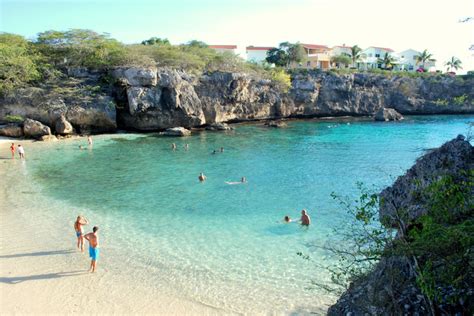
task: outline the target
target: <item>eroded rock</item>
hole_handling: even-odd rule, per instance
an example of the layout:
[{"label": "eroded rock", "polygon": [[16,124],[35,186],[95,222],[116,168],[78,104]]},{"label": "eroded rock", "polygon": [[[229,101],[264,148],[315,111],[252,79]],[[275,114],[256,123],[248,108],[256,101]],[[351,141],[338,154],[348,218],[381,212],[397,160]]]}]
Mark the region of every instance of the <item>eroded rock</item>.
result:
[{"label": "eroded rock", "polygon": [[23,129],[19,124],[8,124],[4,126],[0,126],[0,136],[13,137],[20,137],[24,136]]},{"label": "eroded rock", "polygon": [[168,136],[178,136],[180,137],[185,136],[189,136],[191,135],[191,131],[186,129],[182,127],[175,127],[167,129],[165,131],[160,133],[161,135]]},{"label": "eroded rock", "polygon": [[403,120],[403,116],[395,110],[392,108],[381,108],[375,113],[374,120],[377,121],[396,121]]},{"label": "eroded rock", "polygon": [[28,137],[39,138],[45,135],[51,135],[51,132],[50,127],[47,126],[38,121],[30,119],[28,119],[28,118],[24,120],[23,125],[23,129],[24,135]]}]

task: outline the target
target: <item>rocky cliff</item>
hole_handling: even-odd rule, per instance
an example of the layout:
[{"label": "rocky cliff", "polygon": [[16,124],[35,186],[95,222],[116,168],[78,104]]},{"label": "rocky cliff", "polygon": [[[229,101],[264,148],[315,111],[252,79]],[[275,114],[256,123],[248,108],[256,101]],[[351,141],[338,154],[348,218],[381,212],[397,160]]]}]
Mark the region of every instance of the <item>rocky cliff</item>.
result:
[{"label": "rocky cliff", "polygon": [[[341,315],[471,315],[474,310],[474,283],[472,227],[474,212],[474,187],[472,178],[474,169],[474,148],[462,135],[427,154],[417,160],[414,166],[396,180],[394,184],[381,192],[379,215],[383,223],[388,227],[396,227],[397,237],[393,245],[386,246],[387,253],[369,274],[351,284],[349,288],[329,310],[327,314],[332,316]],[[432,236],[432,229],[426,225],[434,226],[437,222],[433,214],[424,222],[420,217],[433,211],[432,204],[435,199],[449,200],[445,214],[440,212],[442,230],[436,232],[445,236]],[[428,189],[434,183],[446,177],[452,179],[453,183],[443,196],[432,195]],[[429,261],[430,271],[434,272],[431,276],[427,274],[426,278],[431,278],[429,290],[432,294],[431,303],[427,298],[425,281],[420,282],[421,264],[425,264]],[[437,282],[458,269],[461,275],[447,285]],[[423,244],[422,252],[418,251],[419,242],[414,246],[407,246],[415,243],[414,238],[419,236],[428,237]],[[446,245],[431,243],[432,240],[442,240]],[[410,251],[401,251],[395,245],[400,245]],[[421,284],[425,284],[425,294],[420,289]],[[417,230],[415,235],[410,234],[410,229]],[[458,247],[461,243],[465,243],[463,247]]]},{"label": "rocky cliff", "polygon": [[218,72],[196,76],[175,69],[163,68],[118,68],[105,73],[96,73],[83,70],[70,70],[66,77],[56,82],[20,89],[0,99],[0,124],[8,114],[35,119],[51,127],[53,131],[57,121],[63,116],[79,133],[112,131],[118,128],[146,131],[160,130],[175,126],[194,127],[223,122],[270,119],[290,117],[308,117],[350,115],[355,116],[372,115],[382,108],[392,108],[404,114],[474,113],[474,78],[466,78],[443,76],[433,76],[424,78],[392,77],[370,74],[349,74],[341,75],[331,72],[313,72],[293,75],[291,89],[285,94],[271,81],[250,74]]}]

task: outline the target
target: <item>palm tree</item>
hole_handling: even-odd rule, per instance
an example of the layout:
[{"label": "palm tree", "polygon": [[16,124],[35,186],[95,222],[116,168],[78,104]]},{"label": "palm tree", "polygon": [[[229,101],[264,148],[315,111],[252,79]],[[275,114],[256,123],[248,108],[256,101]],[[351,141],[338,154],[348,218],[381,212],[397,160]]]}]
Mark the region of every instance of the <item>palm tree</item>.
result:
[{"label": "palm tree", "polygon": [[361,51],[363,50],[356,45],[355,44],[352,48],[351,46],[351,55],[353,67],[355,67],[355,63],[361,58]]},{"label": "palm tree", "polygon": [[432,59],[433,55],[426,50],[428,49],[425,49],[421,54],[416,56],[416,63],[417,65],[421,63],[422,64],[422,68],[425,69],[425,63],[428,61],[432,62],[436,61],[436,59]]},{"label": "palm tree", "polygon": [[395,60],[396,59],[389,54],[390,53],[385,53],[384,57],[381,59],[380,57],[377,61],[377,63],[384,65],[384,69],[386,70],[390,70],[393,68]]},{"label": "palm tree", "polygon": [[461,60],[456,57],[453,56],[449,61],[445,63],[445,66],[447,66],[447,72],[448,72],[453,69],[456,71],[459,69],[463,69],[461,66],[462,63]]}]

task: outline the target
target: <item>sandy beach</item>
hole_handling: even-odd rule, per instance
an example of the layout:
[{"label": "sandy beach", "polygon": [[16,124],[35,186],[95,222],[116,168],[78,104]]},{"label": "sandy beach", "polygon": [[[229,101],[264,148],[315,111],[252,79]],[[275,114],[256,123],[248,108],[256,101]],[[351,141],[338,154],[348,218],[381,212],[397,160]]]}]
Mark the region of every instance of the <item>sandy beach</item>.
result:
[{"label": "sandy beach", "polygon": [[[122,273],[122,266],[134,258],[128,258],[123,254],[123,262],[112,262],[107,253],[115,250],[103,249],[103,255],[100,259],[97,273],[91,274],[87,271],[90,263],[87,253],[82,253],[75,248],[72,228],[73,218],[68,222],[62,222],[55,218],[30,216],[27,211],[31,203],[29,196],[33,197],[39,208],[45,207],[39,189],[30,186],[26,178],[28,160],[22,164],[17,158],[13,162],[9,156],[9,148],[10,140],[3,138],[0,143],[0,218],[0,313],[4,315],[21,314],[148,314],[171,315],[218,315],[230,313],[181,298],[165,294],[162,288],[149,283],[145,280],[139,280],[131,273]],[[26,156],[29,160],[35,147],[47,145],[40,142],[20,141],[26,144]]]}]

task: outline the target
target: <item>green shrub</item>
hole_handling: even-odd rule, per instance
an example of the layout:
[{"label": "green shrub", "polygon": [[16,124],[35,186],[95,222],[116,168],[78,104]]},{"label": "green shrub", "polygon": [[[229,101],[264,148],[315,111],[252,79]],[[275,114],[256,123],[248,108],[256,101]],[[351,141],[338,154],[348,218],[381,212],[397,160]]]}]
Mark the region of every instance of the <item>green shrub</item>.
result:
[{"label": "green shrub", "polygon": [[282,69],[275,69],[271,71],[271,79],[284,93],[288,92],[291,87],[291,76]]},{"label": "green shrub", "polygon": [[24,118],[22,116],[16,115],[6,115],[4,119],[6,122],[13,123],[19,123],[24,121]]},{"label": "green shrub", "polygon": [[455,104],[459,106],[461,106],[467,103],[468,97],[468,95],[464,94],[453,98],[454,105]]}]

